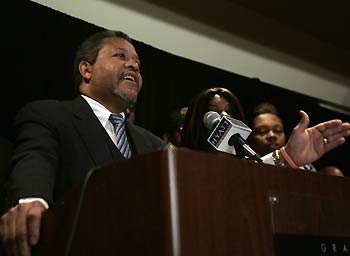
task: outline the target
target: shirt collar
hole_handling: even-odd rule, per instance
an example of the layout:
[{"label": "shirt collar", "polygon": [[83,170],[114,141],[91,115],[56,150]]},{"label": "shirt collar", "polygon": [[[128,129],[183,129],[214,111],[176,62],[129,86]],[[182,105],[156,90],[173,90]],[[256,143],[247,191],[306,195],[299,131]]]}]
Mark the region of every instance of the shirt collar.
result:
[{"label": "shirt collar", "polygon": [[[109,116],[110,116],[112,112],[110,112],[107,108],[97,101],[87,96],[83,95],[81,95],[87,102],[92,109],[94,113],[97,117],[101,123],[105,128],[106,125],[108,121],[109,123]],[[123,116],[123,119],[125,119],[125,115],[123,112],[119,113]]]}]

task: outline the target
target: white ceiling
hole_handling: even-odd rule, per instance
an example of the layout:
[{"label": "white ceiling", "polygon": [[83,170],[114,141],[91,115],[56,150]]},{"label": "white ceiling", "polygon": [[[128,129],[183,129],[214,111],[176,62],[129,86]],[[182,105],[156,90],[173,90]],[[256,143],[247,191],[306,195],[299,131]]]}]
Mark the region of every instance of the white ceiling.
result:
[{"label": "white ceiling", "polygon": [[329,69],[346,77],[350,77],[349,69],[350,65],[350,15],[348,15],[350,8],[350,1],[332,1],[334,2],[314,0],[301,1],[295,0],[232,0],[200,1],[176,0],[178,1],[160,0],[147,0],[147,1],[162,7],[207,24],[226,31],[263,44],[269,47],[283,51]]}]

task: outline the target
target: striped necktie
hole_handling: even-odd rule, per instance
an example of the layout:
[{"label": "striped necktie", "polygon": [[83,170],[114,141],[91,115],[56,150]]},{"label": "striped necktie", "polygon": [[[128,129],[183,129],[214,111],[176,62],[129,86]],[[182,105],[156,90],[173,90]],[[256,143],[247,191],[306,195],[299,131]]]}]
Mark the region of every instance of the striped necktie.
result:
[{"label": "striped necktie", "polygon": [[114,126],[115,129],[117,146],[119,150],[124,156],[125,158],[129,158],[131,156],[131,152],[129,144],[127,140],[127,137],[125,132],[125,128],[124,119],[122,115],[118,113],[112,113],[109,118],[109,119]]}]

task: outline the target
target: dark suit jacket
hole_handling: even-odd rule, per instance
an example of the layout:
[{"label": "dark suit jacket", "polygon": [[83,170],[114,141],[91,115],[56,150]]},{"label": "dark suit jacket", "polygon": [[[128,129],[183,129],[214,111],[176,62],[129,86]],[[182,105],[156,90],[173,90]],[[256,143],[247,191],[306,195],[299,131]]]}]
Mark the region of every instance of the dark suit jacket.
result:
[{"label": "dark suit jacket", "polygon": [[[90,169],[108,164],[114,160],[124,158],[114,144],[86,101],[80,96],[71,101],[42,100],[30,103],[20,110],[16,117],[15,128],[18,131],[12,163],[12,168],[8,186],[7,208],[16,204],[20,198],[31,197],[40,197],[52,203],[73,187],[82,182],[85,176]],[[127,135],[132,149],[133,155],[142,153],[165,146],[164,141],[148,131],[127,121],[126,126]]]}]

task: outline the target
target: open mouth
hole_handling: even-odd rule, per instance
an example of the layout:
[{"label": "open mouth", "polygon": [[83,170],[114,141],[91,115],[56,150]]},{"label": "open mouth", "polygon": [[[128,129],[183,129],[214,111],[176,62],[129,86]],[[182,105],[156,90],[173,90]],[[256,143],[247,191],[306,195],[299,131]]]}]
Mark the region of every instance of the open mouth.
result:
[{"label": "open mouth", "polygon": [[126,75],[122,78],[125,80],[132,81],[132,82],[136,82],[136,81],[135,77],[134,77],[130,75]]}]

